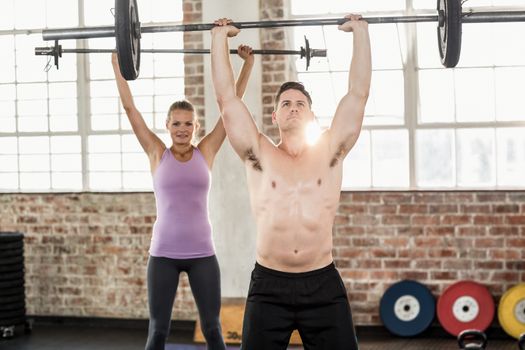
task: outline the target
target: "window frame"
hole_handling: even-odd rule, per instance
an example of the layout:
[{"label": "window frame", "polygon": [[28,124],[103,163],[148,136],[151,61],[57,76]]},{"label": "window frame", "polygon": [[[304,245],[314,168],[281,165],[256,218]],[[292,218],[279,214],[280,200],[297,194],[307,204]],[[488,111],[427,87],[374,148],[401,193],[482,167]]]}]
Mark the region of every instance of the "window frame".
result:
[{"label": "window frame", "polygon": [[[495,135],[495,160],[494,164],[496,176],[496,186],[462,186],[458,185],[457,154],[457,129],[491,128],[496,136],[499,128],[525,127],[525,121],[505,121],[467,122],[425,123],[418,121],[420,100],[419,89],[419,71],[424,70],[437,69],[435,68],[418,68],[418,36],[417,23],[406,23],[405,40],[409,44],[403,53],[406,59],[401,70],[404,78],[404,123],[395,125],[363,125],[362,130],[370,132],[370,144],[372,143],[371,132],[375,130],[407,130],[408,134],[409,182],[408,187],[378,187],[373,185],[373,156],[370,152],[369,164],[370,168],[370,187],[343,186],[342,191],[434,191],[438,190],[455,191],[478,190],[525,190],[525,183],[521,186],[509,186],[499,185],[497,179],[498,168],[497,151],[497,139]],[[455,134],[453,144],[455,157],[453,164],[455,171],[454,186],[439,187],[425,186],[418,186],[417,182],[416,135],[417,131],[427,129],[453,129]],[[378,15],[383,16],[398,16],[419,14],[424,15],[435,14],[435,10],[421,9],[413,9],[413,0],[406,0],[406,11],[362,12],[363,17]],[[291,15],[291,19],[310,19],[314,17],[310,15]],[[515,9],[515,7],[505,6],[501,7],[493,6],[490,11]],[[343,17],[345,13],[325,13],[326,17],[334,17],[339,18]],[[316,71],[312,73],[325,73],[329,74],[342,71],[336,70]],[[473,10],[482,11],[487,9],[478,7]],[[490,68],[509,67],[507,66],[491,66]],[[471,67],[459,67],[454,69],[467,69]],[[323,18],[323,14],[314,16],[318,18]],[[389,70],[387,69],[374,69],[374,71]],[[304,75],[310,73],[301,71]],[[525,67],[525,63],[519,67]],[[292,6],[290,3],[290,14]]]}]

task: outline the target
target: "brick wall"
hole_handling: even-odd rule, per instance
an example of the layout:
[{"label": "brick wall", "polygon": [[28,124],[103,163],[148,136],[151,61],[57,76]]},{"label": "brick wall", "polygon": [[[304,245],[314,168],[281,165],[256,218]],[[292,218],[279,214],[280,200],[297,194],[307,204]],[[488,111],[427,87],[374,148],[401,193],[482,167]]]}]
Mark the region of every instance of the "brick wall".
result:
[{"label": "brick wall", "polygon": [[[290,56],[280,55],[264,55],[261,57],[262,65],[262,104],[263,108],[262,131],[272,139],[276,144],[279,140],[279,134],[277,126],[273,125],[271,116],[274,108],[274,98],[281,84],[289,80],[296,80],[293,67],[293,61]],[[289,50],[287,36],[288,29],[284,28],[266,28],[260,29],[261,49]],[[285,0],[260,0],[260,20],[265,21],[286,19],[289,17],[287,8],[283,5]]]},{"label": "brick wall", "polygon": [[[90,316],[124,318],[148,318],[146,283],[147,251],[156,214],[153,193],[132,194],[122,193],[114,194],[86,193],[79,194],[0,194],[0,231],[17,231],[25,233],[25,253],[27,312],[32,315]],[[185,274],[181,281],[174,309],[174,316],[180,319],[191,319],[195,317],[195,307]]]},{"label": "brick wall", "polygon": [[[334,228],[334,254],[336,263],[348,289],[356,323],[360,325],[379,324],[378,306],[381,295],[389,285],[404,278],[415,279],[429,286],[436,296],[448,285],[460,279],[472,279],[485,284],[496,298],[514,284],[525,281],[525,192],[343,192]],[[0,231],[19,231],[25,233],[26,286],[28,314],[40,315],[87,316],[125,318],[147,318],[146,274],[147,250],[155,215],[155,202],[151,193],[121,193],[115,194],[85,193],[81,194],[0,194]],[[196,310],[188,283],[184,276],[177,295],[173,315],[177,319],[196,319]]]},{"label": "brick wall", "polygon": [[[205,121],[204,75],[204,59],[203,55],[185,55],[184,59],[185,69],[185,97],[196,107],[196,111],[199,118],[200,128],[198,137],[201,137],[205,135],[206,128]],[[183,23],[202,23],[202,7],[201,0],[183,0],[183,10],[184,12]],[[203,32],[199,31],[197,32],[184,32],[184,48],[189,49],[203,49]]]},{"label": "brick wall", "polygon": [[525,281],[525,192],[361,192],[357,193],[343,192],[335,221],[334,234],[334,250],[335,260],[346,284],[357,324],[379,324],[378,304],[385,289],[394,282],[404,279],[415,279],[430,287],[437,297],[447,286],[458,280],[471,279],[486,285],[494,296],[498,297],[515,284]]}]

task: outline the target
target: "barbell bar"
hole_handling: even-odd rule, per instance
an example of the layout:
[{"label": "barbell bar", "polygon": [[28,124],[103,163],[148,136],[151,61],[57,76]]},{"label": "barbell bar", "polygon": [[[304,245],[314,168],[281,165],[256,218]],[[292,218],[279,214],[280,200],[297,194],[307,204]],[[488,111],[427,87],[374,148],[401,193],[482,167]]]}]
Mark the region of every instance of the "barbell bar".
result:
[{"label": "barbell bar", "polygon": [[[212,29],[216,24],[151,25],[141,27],[138,15],[136,0],[115,0],[115,26],[77,28],[49,29],[42,32],[44,40],[59,40],[110,37],[116,36],[117,50],[122,74],[126,80],[133,80],[138,77],[140,65],[140,38],[143,33],[202,31]],[[437,22],[438,46],[442,64],[448,68],[455,67],[459,60],[461,45],[462,23],[517,22],[525,22],[525,11],[462,12],[462,0],[437,0],[437,15],[396,16],[384,17],[363,17],[370,24],[404,23],[421,22]],[[235,22],[231,24],[241,29],[298,26],[310,26],[339,25],[348,20],[344,18],[288,20],[241,22]]]},{"label": "barbell bar", "polygon": [[[305,47],[300,47],[300,50],[288,50],[266,49],[256,49],[251,51],[252,54],[259,55],[296,55],[300,56],[300,59],[306,58],[306,71],[309,67],[311,58],[316,57],[326,57],[328,51],[324,49],[314,49],[310,47],[308,39],[304,36],[305,42]],[[59,65],[59,58],[65,53],[87,54],[100,53],[112,53],[118,51],[115,49],[85,49],[81,48],[71,49],[64,48],[55,41],[55,45],[50,47],[35,47],[35,55],[40,56],[54,56],[54,64],[58,70]],[[210,49],[141,49],[141,53],[164,53],[187,54],[210,54]],[[229,54],[237,54],[237,49],[231,49]]]},{"label": "barbell bar", "polygon": [[[94,27],[77,28],[47,29],[42,31],[43,40],[47,41],[58,40],[102,38],[115,37],[115,26],[96,26]],[[297,26],[313,26],[340,25],[346,22],[348,19],[340,18],[331,18],[329,19],[311,19],[289,20],[256,21],[250,22],[234,22],[231,24],[240,29],[271,28]],[[517,22],[521,22],[525,21],[525,11],[491,11],[487,12],[466,12],[461,15],[463,23]],[[413,23],[422,22],[443,22],[443,15],[415,15],[413,16],[365,17],[361,18],[371,24]],[[180,32],[203,31],[210,30],[216,26],[212,23],[205,24],[158,25],[147,25],[139,27],[141,32],[146,34],[166,32]]]}]

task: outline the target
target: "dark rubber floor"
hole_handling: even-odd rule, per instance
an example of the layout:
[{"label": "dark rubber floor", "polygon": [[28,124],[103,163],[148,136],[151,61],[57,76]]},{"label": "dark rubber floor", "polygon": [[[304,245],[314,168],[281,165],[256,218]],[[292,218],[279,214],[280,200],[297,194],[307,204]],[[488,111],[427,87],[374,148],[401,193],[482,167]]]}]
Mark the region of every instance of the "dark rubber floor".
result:
[{"label": "dark rubber floor", "polygon": [[[146,327],[139,329],[126,328],[85,326],[61,324],[35,324],[30,334],[22,334],[10,339],[0,338],[0,350],[7,350],[132,350],[140,350],[144,349],[147,334]],[[437,336],[430,334],[426,337],[420,337],[412,339],[396,338],[382,332],[362,332],[358,332],[360,350],[458,350],[457,342],[450,336]],[[193,333],[188,331],[175,331],[170,337],[166,350],[207,350],[203,344],[196,344],[192,343]],[[490,339],[485,350],[518,350],[517,342],[513,339],[499,336],[495,339]],[[232,350],[240,349],[239,347],[230,345],[227,349]],[[295,346],[288,349],[299,350],[303,348]]]}]

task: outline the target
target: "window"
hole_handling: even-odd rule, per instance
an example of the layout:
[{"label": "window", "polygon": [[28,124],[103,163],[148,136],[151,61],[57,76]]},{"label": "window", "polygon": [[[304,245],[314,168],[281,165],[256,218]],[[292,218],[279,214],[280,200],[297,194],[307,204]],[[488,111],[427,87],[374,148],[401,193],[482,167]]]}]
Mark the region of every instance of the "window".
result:
[{"label": "window", "polygon": [[[148,160],[132,131],[118,98],[109,54],[92,54],[86,55],[64,54],[60,60],[60,70],[53,67],[48,71],[44,70],[47,58],[34,55],[34,47],[53,45],[42,40],[40,28],[88,26],[113,25],[114,18],[107,0],[74,1],[48,0],[11,0],[3,2],[3,9],[0,13],[0,49],[3,53],[3,67],[0,71],[0,172],[0,191],[91,191],[150,190],[152,186]],[[130,84],[136,103],[148,124],[166,143],[165,120],[168,107],[175,100],[184,98],[184,64],[182,55],[157,55],[142,52],[140,78]],[[163,21],[182,21],[182,1],[156,1],[138,1],[141,24]],[[141,43],[143,48],[170,48],[183,46],[182,33],[143,35]],[[65,48],[85,47],[98,48],[115,48],[114,38],[77,41],[64,40],[59,43]],[[79,11],[79,4],[85,5]]]},{"label": "window", "polygon": [[[454,69],[444,69],[439,60],[436,33],[436,23],[369,25],[372,47],[373,72],[370,98],[366,106],[364,124],[360,138],[344,163],[343,189],[406,189],[525,188],[525,99],[521,96],[525,88],[525,42],[518,37],[525,29],[525,23],[498,23],[464,24],[460,64]],[[339,100],[347,91],[348,73],[352,51],[350,34],[339,32],[335,26],[319,27],[294,27],[295,46],[303,46],[303,35],[308,36],[311,48],[328,49],[328,58],[313,58],[309,71],[305,71],[303,62],[297,61],[298,79],[304,82],[312,94],[314,111],[322,128],[329,126]],[[435,14],[435,3],[424,0],[400,1],[384,0],[372,2],[358,1],[352,3],[352,11],[367,16],[395,16],[407,14],[409,9],[422,14]],[[336,0],[307,5],[298,0],[291,0],[292,15],[298,18],[344,17],[348,3]],[[465,12],[471,6],[474,11],[521,10],[525,8],[525,0],[470,0],[462,5]]]}]

